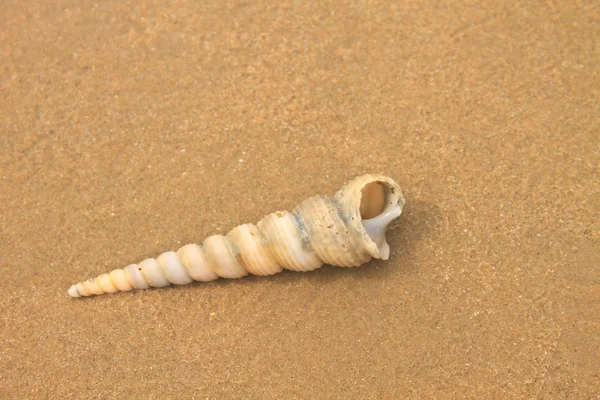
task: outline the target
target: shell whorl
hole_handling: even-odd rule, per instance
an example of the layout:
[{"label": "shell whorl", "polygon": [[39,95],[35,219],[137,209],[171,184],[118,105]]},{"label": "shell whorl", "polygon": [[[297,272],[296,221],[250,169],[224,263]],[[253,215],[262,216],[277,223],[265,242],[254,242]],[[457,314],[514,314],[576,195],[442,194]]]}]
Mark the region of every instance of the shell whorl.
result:
[{"label": "shell whorl", "polygon": [[69,296],[78,297],[153,287],[163,287],[171,284],[182,285],[195,281],[207,282],[220,278],[240,278],[249,274],[260,275],[272,275],[287,269],[297,271],[310,271],[327,264],[344,267],[359,266],[372,258],[387,259],[389,255],[389,247],[385,239],[387,224],[400,215],[405,202],[399,185],[389,177],[369,174],[361,176],[347,183],[333,196],[316,196],[306,199],[290,212],[278,211],[268,215],[255,224],[243,224],[234,228],[225,235],[212,235],[199,244],[188,244],[175,251],[168,251],[155,258],[151,258],[73,285],[68,290]]}]

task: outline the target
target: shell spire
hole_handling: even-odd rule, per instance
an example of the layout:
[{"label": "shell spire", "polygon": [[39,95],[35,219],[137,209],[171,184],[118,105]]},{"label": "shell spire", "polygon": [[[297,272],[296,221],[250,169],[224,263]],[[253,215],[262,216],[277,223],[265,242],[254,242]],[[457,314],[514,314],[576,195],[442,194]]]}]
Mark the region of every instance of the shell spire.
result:
[{"label": "shell spire", "polygon": [[356,178],[346,184],[333,196],[316,196],[306,199],[290,212],[280,211],[267,215],[256,224],[245,224],[235,227],[225,235],[212,235],[199,244],[188,244],[176,251],[168,251],[155,258],[151,258],[73,285],[69,288],[68,293],[72,298],[154,287],[163,287],[171,284],[182,285],[197,281],[207,282],[220,278],[240,278],[249,274],[260,275],[272,275],[287,269],[297,271],[310,271],[327,264],[343,267],[359,266],[373,258],[387,260],[391,251],[385,237],[388,224],[400,215],[405,202],[399,185],[391,178],[380,175],[368,174]]}]

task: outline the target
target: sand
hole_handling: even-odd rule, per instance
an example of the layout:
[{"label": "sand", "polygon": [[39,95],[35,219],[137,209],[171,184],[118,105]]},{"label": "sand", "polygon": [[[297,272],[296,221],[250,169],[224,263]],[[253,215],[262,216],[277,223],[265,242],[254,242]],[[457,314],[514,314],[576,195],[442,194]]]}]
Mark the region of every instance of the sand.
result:
[{"label": "sand", "polygon": [[[89,2],[8,0],[0,9],[0,399],[140,398],[249,399],[364,399],[483,398],[595,399],[600,393],[600,57],[600,7],[596,1],[538,1],[272,2],[115,1]],[[66,296],[70,284],[227,230],[277,210],[289,210],[310,195],[332,193],[344,182],[367,171],[386,174],[400,182],[407,200],[405,211],[388,233],[392,257],[351,270],[327,266],[310,273],[293,273],[76,299]]]}]

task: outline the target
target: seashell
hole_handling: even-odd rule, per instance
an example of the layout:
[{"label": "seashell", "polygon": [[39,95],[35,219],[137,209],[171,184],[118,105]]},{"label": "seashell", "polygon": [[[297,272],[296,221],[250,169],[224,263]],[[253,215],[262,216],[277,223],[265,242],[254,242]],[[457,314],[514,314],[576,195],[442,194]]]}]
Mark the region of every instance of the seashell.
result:
[{"label": "seashell", "polygon": [[387,260],[391,251],[385,237],[388,224],[400,215],[405,202],[400,188],[394,180],[386,176],[369,174],[355,178],[344,186],[333,196],[317,196],[309,198],[298,205],[292,212],[280,211],[267,215],[256,224],[246,224],[235,227],[225,235],[214,235],[207,238],[200,244],[188,244],[175,251],[168,251],[155,258],[151,258],[73,285],[67,292],[72,297],[78,297],[166,286],[170,284],[183,285],[195,281],[207,282],[220,278],[240,278],[248,274],[261,275],[270,275],[278,273],[285,269],[296,271],[310,271],[327,264],[343,267],[359,266],[373,258]]}]

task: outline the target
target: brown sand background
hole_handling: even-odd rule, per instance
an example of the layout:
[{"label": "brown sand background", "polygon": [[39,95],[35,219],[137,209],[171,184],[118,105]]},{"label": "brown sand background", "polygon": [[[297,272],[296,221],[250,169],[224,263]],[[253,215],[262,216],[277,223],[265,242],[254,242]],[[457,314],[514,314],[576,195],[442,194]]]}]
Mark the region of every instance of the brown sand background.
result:
[{"label": "brown sand background", "polygon": [[[487,398],[594,399],[600,394],[600,170],[600,28],[599,2],[562,0],[528,1],[280,2],[192,2],[120,1],[92,2],[8,0],[0,5],[0,236],[0,398],[188,398],[309,399]],[[66,294],[69,284],[258,219],[272,211],[288,209],[312,194],[331,193],[350,178],[368,171],[393,176],[404,189],[408,206],[387,234],[393,251],[389,262],[374,262],[357,269],[323,268],[311,273],[290,273],[75,300]]]}]

